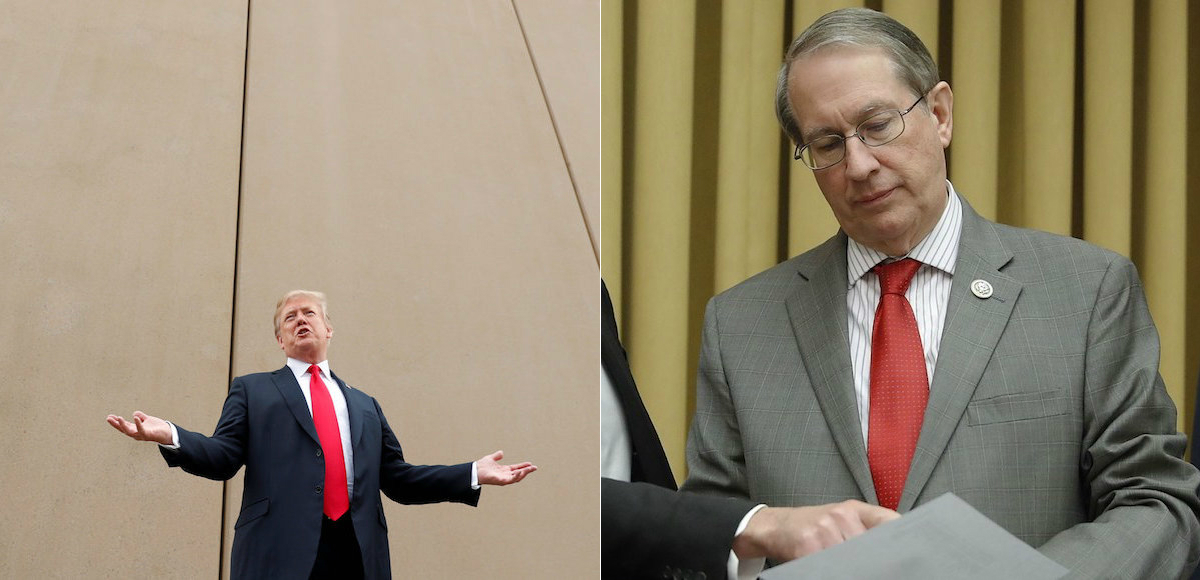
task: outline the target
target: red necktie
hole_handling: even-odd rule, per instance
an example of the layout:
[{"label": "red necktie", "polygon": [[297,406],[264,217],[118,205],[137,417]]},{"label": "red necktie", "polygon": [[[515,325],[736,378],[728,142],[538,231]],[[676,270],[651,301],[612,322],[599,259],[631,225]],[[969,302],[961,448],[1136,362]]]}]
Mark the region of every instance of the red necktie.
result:
[{"label": "red necktie", "polygon": [[921,262],[909,258],[878,266],[873,268],[880,281],[881,295],[874,319],[870,373],[870,404],[868,434],[868,457],[879,505],[895,510],[900,499],[919,436],[928,399],[929,389],[923,348],[912,307],[904,295]]},{"label": "red necktie", "polygon": [[315,364],[310,366],[310,392],[314,422],[325,460],[325,474],[323,504],[323,513],[331,519],[336,520],[347,511],[349,505],[345,464],[341,437],[336,415],[330,394],[320,376],[320,368]]}]

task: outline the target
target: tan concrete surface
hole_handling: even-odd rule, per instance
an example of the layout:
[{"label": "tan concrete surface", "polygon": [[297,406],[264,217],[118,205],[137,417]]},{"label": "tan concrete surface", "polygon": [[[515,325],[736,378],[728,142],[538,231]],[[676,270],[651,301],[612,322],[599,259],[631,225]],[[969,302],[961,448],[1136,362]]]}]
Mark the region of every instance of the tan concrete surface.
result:
[{"label": "tan concrete surface", "polygon": [[[516,487],[485,489],[480,507],[387,505],[393,564],[397,577],[464,578],[485,575],[502,578],[596,577],[598,557],[597,263],[512,3],[463,0],[426,4],[373,2],[332,7],[315,3],[255,2],[252,15],[234,358],[236,374],[279,368],[284,360],[271,335],[270,318],[276,297],[290,288],[309,287],[328,292],[335,336],[329,353],[333,372],[376,397],[413,463],[448,463],[472,460],[502,448],[512,461],[533,460],[543,469]],[[227,522],[231,526],[240,501],[240,479],[229,484]],[[598,75],[599,45],[580,71]]]},{"label": "tan concrete surface", "polygon": [[0,509],[0,578],[33,578],[212,577],[218,572],[221,485],[167,469],[152,444],[132,442],[114,431],[103,421],[106,413],[130,414],[135,408],[193,424],[223,401],[228,370],[246,2],[223,0],[198,3],[114,0],[107,2],[6,2],[0,13],[0,291],[6,313],[0,319],[0,377],[0,431],[6,458],[0,479],[7,500]]},{"label": "tan concrete surface", "polygon": [[569,163],[595,249],[599,253],[601,211],[600,204],[600,130],[600,4],[595,0],[514,0],[518,13]]},{"label": "tan concrete surface", "polygon": [[[128,441],[102,422],[105,415],[143,410],[207,434],[217,420],[230,375],[278,368],[284,360],[271,335],[270,314],[279,293],[299,286],[329,292],[335,337],[330,355],[335,372],[378,398],[413,463],[469,461],[502,447],[511,461],[532,460],[543,469],[517,487],[485,489],[481,505],[388,506],[396,577],[586,578],[598,576],[598,267],[585,222],[598,219],[598,194],[598,132],[586,135],[597,116],[598,41],[586,18],[545,3],[530,3],[528,46],[511,0],[392,3],[255,2],[247,25],[247,2],[22,1],[0,15],[0,248],[0,292],[10,312],[0,319],[1,372],[11,383],[0,390],[0,436],[11,446],[0,487],[19,500],[0,508],[0,578],[140,576],[210,578],[227,572],[233,517],[222,531],[222,506],[236,516],[241,477],[222,485],[166,468],[153,444]],[[538,85],[529,48],[546,52],[546,93]],[[575,169],[582,205],[570,180],[563,149]],[[243,74],[248,75],[243,156]],[[567,117],[555,134],[548,110]],[[580,58],[574,70],[559,52]]]}]

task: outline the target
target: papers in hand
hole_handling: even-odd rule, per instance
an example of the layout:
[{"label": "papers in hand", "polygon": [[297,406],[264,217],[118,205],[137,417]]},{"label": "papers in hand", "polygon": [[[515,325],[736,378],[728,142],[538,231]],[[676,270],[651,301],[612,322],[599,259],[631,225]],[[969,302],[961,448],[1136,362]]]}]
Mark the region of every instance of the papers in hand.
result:
[{"label": "papers in hand", "polygon": [[822,551],[764,571],[759,578],[763,580],[779,580],[849,578],[875,578],[932,580],[970,578],[974,580],[1055,580],[1067,574],[1068,570],[1015,537],[952,493],[947,493],[928,503],[918,507],[897,519],[878,526],[857,537]]}]

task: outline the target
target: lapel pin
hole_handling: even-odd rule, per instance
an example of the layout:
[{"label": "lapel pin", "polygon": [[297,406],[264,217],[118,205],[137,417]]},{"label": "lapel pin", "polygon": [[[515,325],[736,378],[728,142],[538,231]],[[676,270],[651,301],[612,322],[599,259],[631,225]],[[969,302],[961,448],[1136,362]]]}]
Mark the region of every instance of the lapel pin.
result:
[{"label": "lapel pin", "polygon": [[972,282],[970,286],[972,292],[977,298],[984,299],[991,297],[993,293],[993,289],[990,283],[981,279],[977,279]]}]

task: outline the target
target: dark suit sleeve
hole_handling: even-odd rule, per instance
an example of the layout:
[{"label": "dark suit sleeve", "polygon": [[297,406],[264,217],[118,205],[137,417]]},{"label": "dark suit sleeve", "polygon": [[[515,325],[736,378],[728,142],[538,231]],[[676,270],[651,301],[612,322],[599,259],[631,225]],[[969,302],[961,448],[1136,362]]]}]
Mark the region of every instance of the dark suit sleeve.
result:
[{"label": "dark suit sleeve", "polygon": [[471,488],[471,462],[450,466],[436,465],[413,465],[405,462],[402,449],[376,401],[372,399],[381,424],[382,438],[380,473],[380,490],[392,500],[404,504],[424,504],[450,501],[477,506],[481,490]]},{"label": "dark suit sleeve", "polygon": [[168,449],[160,446],[160,451],[169,466],[182,468],[185,472],[215,480],[227,480],[234,476],[244,463],[247,438],[247,404],[245,383],[240,376],[233,381],[216,428],[211,438],[176,426],[179,438],[179,449]]},{"label": "dark suit sleeve", "polygon": [[702,571],[710,579],[725,578],[728,560],[735,531],[741,520],[756,504],[747,500],[700,495],[675,491],[645,483],[631,483],[602,478],[602,578],[631,578],[696,577]]}]

